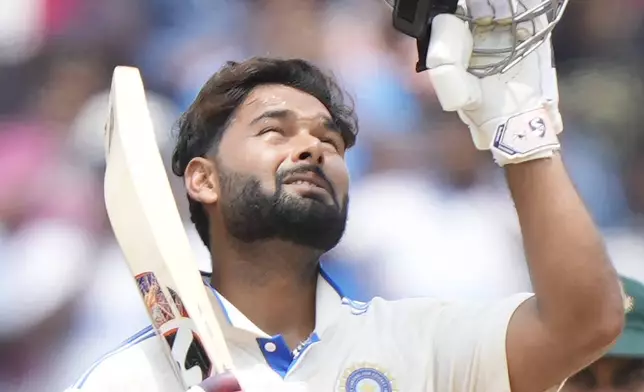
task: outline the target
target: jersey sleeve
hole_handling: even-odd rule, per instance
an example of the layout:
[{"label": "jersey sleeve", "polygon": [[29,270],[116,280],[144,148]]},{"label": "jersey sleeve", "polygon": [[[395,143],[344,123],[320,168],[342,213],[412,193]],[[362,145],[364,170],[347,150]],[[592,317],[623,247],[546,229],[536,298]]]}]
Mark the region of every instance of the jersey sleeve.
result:
[{"label": "jersey sleeve", "polygon": [[[419,359],[425,368],[427,390],[445,392],[511,392],[506,350],[506,340],[509,323],[517,308],[534,294],[523,293],[517,294],[497,302],[476,304],[467,303],[449,303],[424,299],[411,299],[401,306],[404,315],[397,318],[397,329],[403,331],[410,340],[408,348],[418,354],[418,350],[422,349]],[[416,329],[412,333],[408,333],[410,328]]]},{"label": "jersey sleeve", "polygon": [[69,388],[63,392],[110,392],[114,391],[123,392],[169,392],[180,391],[184,389],[174,372],[172,367],[166,357],[161,342],[152,329],[148,328],[129,340],[122,346],[105,355],[94,364]]}]

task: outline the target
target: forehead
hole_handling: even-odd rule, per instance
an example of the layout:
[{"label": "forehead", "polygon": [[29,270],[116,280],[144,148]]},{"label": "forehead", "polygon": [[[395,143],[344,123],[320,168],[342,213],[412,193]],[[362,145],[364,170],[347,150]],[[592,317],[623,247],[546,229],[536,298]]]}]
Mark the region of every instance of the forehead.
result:
[{"label": "forehead", "polygon": [[316,98],[311,95],[297,89],[288,86],[271,84],[256,87],[249,95],[239,108],[235,116],[239,122],[250,121],[259,115],[267,111],[278,110],[288,110],[293,113],[299,118],[303,118],[308,119],[323,116],[327,117],[331,115],[324,105]]}]

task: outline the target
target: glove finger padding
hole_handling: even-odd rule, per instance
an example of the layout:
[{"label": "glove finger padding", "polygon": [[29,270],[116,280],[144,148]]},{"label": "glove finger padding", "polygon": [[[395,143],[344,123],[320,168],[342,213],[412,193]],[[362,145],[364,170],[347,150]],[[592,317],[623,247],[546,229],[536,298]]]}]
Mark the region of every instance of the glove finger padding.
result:
[{"label": "glove finger padding", "polygon": [[453,15],[442,14],[435,17],[432,23],[432,31],[426,63],[429,69],[428,73],[438,100],[445,111],[455,111],[466,108],[474,109],[481,103],[481,92],[478,79],[467,71],[473,47],[472,36],[465,22]]},{"label": "glove finger padding", "polygon": [[517,0],[489,0],[492,8],[494,9],[494,22],[501,24],[507,24],[511,22],[514,14],[513,10],[513,6],[512,2]]},{"label": "glove finger padding", "polygon": [[474,22],[481,25],[489,25],[494,19],[495,13],[494,9],[488,0],[466,0],[466,5],[470,15]]}]

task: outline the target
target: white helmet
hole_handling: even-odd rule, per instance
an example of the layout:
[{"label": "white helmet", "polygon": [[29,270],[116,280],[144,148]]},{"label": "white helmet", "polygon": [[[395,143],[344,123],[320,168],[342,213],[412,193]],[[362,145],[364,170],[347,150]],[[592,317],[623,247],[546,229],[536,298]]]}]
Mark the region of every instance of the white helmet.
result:
[{"label": "white helmet", "polygon": [[[469,71],[476,76],[482,77],[505,72],[531,53],[549,38],[554,28],[561,18],[569,0],[391,0],[385,0],[393,9],[393,23],[395,28],[405,34],[416,38],[418,42],[419,62],[416,68],[418,72],[426,70],[425,59],[431,31],[430,27],[433,17],[441,13],[452,13],[458,16],[470,24],[470,28],[474,33],[479,26],[472,20],[472,10],[484,6],[491,10],[496,9],[497,13],[503,8],[503,25],[507,26],[513,34],[514,43],[503,49],[488,49],[474,48],[473,56],[493,56],[501,60],[483,65],[470,65]],[[527,30],[531,33],[521,34]]]}]

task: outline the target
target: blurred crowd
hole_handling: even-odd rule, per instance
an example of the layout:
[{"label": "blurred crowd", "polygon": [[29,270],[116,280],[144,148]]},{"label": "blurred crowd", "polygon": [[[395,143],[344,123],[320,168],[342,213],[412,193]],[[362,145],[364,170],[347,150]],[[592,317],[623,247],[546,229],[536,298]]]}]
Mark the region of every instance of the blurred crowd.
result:
[{"label": "blurred crowd", "polygon": [[[451,299],[491,298],[530,289],[518,225],[501,170],[494,166],[488,153],[476,151],[467,130],[454,114],[441,112],[426,75],[413,72],[416,56],[414,41],[393,31],[389,9],[379,0],[2,0],[0,7],[0,329],[0,392],[62,390],[99,356],[149,322],[106,219],[102,194],[104,162],[103,132],[111,74],[115,65],[135,65],[142,70],[160,148],[167,161],[172,148],[172,125],[203,84],[227,60],[240,60],[257,55],[307,58],[336,74],[355,101],[361,124],[359,143],[347,156],[353,181],[349,225],[343,242],[325,258],[324,266],[355,298],[429,296]],[[644,129],[644,0],[573,0],[554,36],[564,119],[563,150],[572,178],[604,233],[612,257],[620,273],[644,281]],[[186,226],[200,264],[208,270],[209,256],[187,220]],[[182,184],[171,177],[180,211],[187,216]]]}]

